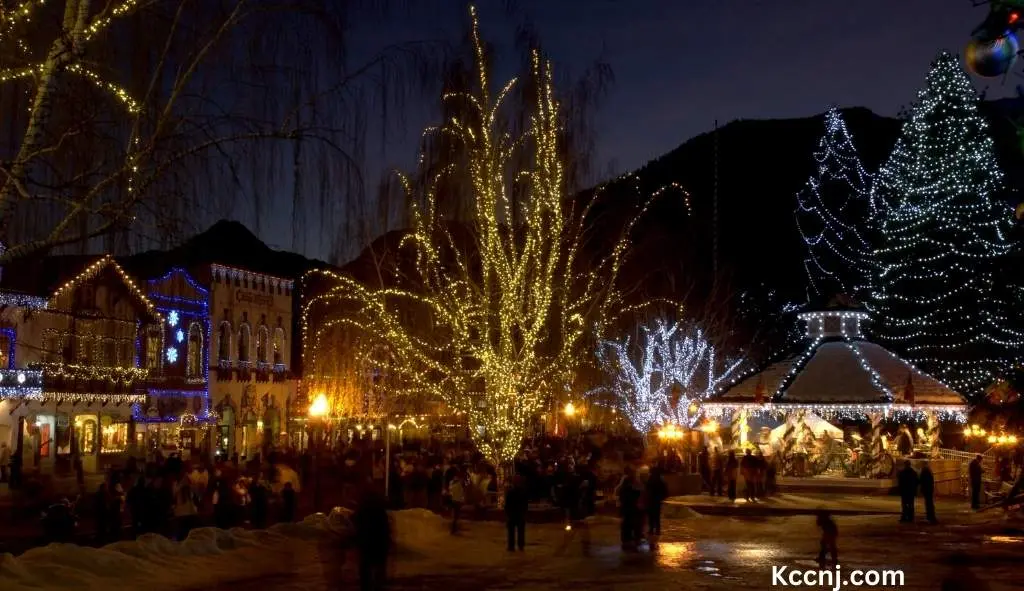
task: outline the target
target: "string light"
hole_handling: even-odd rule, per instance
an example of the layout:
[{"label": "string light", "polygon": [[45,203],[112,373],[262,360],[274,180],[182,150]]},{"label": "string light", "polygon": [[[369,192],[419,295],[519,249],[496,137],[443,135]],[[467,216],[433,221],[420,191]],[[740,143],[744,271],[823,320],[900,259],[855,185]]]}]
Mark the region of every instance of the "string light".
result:
[{"label": "string light", "polygon": [[870,213],[870,189],[871,177],[862,166],[845,123],[838,109],[832,106],[825,114],[825,131],[814,154],[816,174],[810,177],[806,185],[797,195],[796,224],[807,248],[807,258],[803,261],[811,292],[821,297],[830,298],[841,293],[859,298],[867,292],[873,270],[873,254],[871,244],[864,232]]},{"label": "string light", "polygon": [[875,252],[881,267],[872,304],[880,315],[879,338],[904,352],[910,360],[962,392],[976,393],[989,384],[1018,357],[1024,334],[1009,327],[1012,305],[998,293],[999,285],[995,278],[996,267],[1013,248],[1008,236],[1012,226],[1011,210],[994,198],[1003,181],[985,119],[978,113],[978,96],[955,56],[943,52],[933,64],[917,102],[886,165],[880,171],[873,198],[886,208],[880,216],[881,245]]},{"label": "string light", "polygon": [[44,379],[56,378],[61,380],[76,381],[105,381],[112,384],[118,384],[129,386],[134,383],[145,380],[148,376],[149,370],[145,368],[133,367],[99,366],[58,363],[44,363],[38,365],[42,371]]},{"label": "string light", "polygon": [[136,284],[133,278],[128,275],[112,256],[106,255],[89,266],[78,275],[61,286],[52,294],[48,303],[52,307],[61,296],[76,288],[80,283],[90,280],[95,277],[104,269],[108,267],[114,269],[131,292],[153,317],[163,323],[164,319],[156,309],[154,305]]},{"label": "string light", "polygon": [[[743,360],[728,362],[721,368],[716,361],[715,349],[699,327],[688,332],[682,324],[670,324],[663,320],[657,320],[652,327],[642,326],[642,351],[637,362],[633,362],[633,350],[629,337],[619,341],[603,340],[597,350],[597,357],[605,372],[613,381],[611,388],[600,388],[599,391],[610,390],[616,397],[618,405],[635,429],[642,434],[649,433],[657,424],[677,424],[693,427],[700,417],[699,402],[707,398],[740,367]],[[674,399],[677,387],[679,395],[678,401]]]},{"label": "string light", "polygon": [[[771,365],[757,376],[746,377],[734,387],[704,403],[705,412],[712,416],[721,416],[744,412],[758,415],[791,416],[802,411],[810,411],[823,417],[850,420],[862,420],[876,413],[900,419],[923,419],[933,414],[944,419],[963,423],[966,419],[967,405],[961,396],[941,382],[923,373],[911,364],[881,347],[864,339],[860,324],[869,317],[862,311],[822,311],[799,314],[799,318],[805,323],[806,337],[812,342],[800,356]],[[813,359],[826,348],[833,353],[848,351],[868,377],[878,397],[861,403],[853,403],[848,400],[833,402],[822,401],[800,402],[787,400],[787,393],[790,387]],[[932,384],[936,392],[922,392],[916,398],[956,400],[957,403],[927,403],[917,404],[912,401],[897,401],[895,393],[907,380],[908,375],[917,377],[917,383]],[[758,402],[755,390],[764,385],[766,376],[772,379],[780,370],[784,371],[770,400]],[[826,384],[821,391],[843,391],[852,387],[848,384]],[[824,373],[826,379],[836,379],[832,373]],[[820,363],[830,363],[826,357],[822,357]]]},{"label": "string light", "polygon": [[[472,92],[444,94],[443,101],[461,106],[438,132],[459,141],[466,151],[419,187],[405,174],[399,178],[410,200],[410,229],[400,244],[410,254],[409,283],[372,288],[346,276],[320,269],[311,274],[328,279],[328,287],[304,304],[302,326],[308,361],[315,367],[323,338],[331,331],[352,330],[383,345],[396,394],[419,394],[446,404],[450,412],[462,412],[478,450],[497,465],[512,461],[533,418],[544,410],[548,400],[563,397],[584,357],[588,335],[593,329],[599,340],[621,307],[621,295],[614,287],[629,246],[624,237],[586,273],[579,272],[584,213],[574,222],[566,210],[566,187],[559,107],[554,96],[551,67],[535,51],[532,57],[533,94],[536,101],[527,119],[528,129],[518,138],[505,125],[499,111],[515,80],[492,95],[476,11],[470,7],[477,79]],[[446,182],[454,175],[473,197],[467,234],[456,239],[441,211]],[[512,198],[520,186],[529,189],[523,197]]]},{"label": "string light", "polygon": [[0,307],[11,307],[29,309],[46,309],[49,304],[48,298],[36,296],[5,291],[0,292]]}]

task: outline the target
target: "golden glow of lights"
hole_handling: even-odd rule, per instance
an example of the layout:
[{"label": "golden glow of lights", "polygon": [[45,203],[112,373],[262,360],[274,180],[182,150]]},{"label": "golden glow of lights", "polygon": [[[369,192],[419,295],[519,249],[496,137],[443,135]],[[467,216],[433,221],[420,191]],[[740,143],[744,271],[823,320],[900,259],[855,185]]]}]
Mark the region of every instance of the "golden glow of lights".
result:
[{"label": "golden glow of lights", "polygon": [[997,443],[998,439],[997,436],[993,435],[990,435],[988,438],[988,442],[992,444],[993,444]]},{"label": "golden glow of lights", "polygon": [[308,413],[311,418],[320,418],[324,417],[329,413],[330,407],[329,402],[326,395],[322,393],[318,393],[315,397],[309,408]]},{"label": "golden glow of lights", "polygon": [[565,416],[570,418],[576,416],[576,409],[573,403],[570,402],[565,404],[564,411],[563,410]]},{"label": "golden glow of lights", "polygon": [[[325,280],[326,286],[303,304],[302,332],[309,362],[316,368],[320,356],[328,354],[321,346],[339,331],[369,341],[387,350],[388,394],[397,397],[419,397],[444,404],[447,412],[463,417],[476,447],[489,460],[499,465],[514,460],[532,420],[568,391],[585,356],[590,336],[602,337],[622,309],[616,278],[628,251],[629,240],[624,236],[605,258],[585,265],[579,260],[587,212],[568,212],[560,107],[555,99],[550,65],[534,51],[528,96],[532,99],[522,132],[511,125],[502,103],[516,83],[514,79],[494,94],[475,8],[470,7],[476,76],[471,90],[445,93],[441,100],[455,112],[436,132],[456,142],[452,155],[429,174],[398,176],[410,203],[408,228],[400,246],[408,261],[390,284],[372,287],[348,276],[319,268],[305,277]],[[443,210],[453,186],[469,193],[467,216],[460,220],[458,234]]]},{"label": "golden glow of lights", "polygon": [[972,435],[972,431],[970,427],[965,427],[963,432],[965,437],[971,437]]},{"label": "golden glow of lights", "polygon": [[711,420],[701,425],[700,430],[706,433],[716,433],[720,430],[720,426],[717,421]]},{"label": "golden glow of lights", "polygon": [[670,441],[682,439],[684,435],[684,431],[683,431],[673,424],[669,424],[662,427],[658,432],[659,439]]},{"label": "golden glow of lights", "polygon": [[696,547],[694,542],[686,541],[688,542],[661,542],[657,544],[657,550],[655,558],[657,564],[662,567],[673,568],[679,568],[685,566],[694,559]]}]

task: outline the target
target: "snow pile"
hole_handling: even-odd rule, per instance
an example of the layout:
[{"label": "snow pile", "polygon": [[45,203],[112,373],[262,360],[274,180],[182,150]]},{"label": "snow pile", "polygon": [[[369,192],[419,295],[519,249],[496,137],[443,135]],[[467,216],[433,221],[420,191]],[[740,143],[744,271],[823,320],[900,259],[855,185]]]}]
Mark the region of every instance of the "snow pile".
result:
[{"label": "snow pile", "polygon": [[17,591],[42,588],[49,589],[105,590],[112,588],[144,588],[151,591],[203,588],[221,582],[285,574],[292,572],[296,540],[311,540],[330,535],[345,535],[352,531],[348,511],[336,509],[329,515],[318,514],[308,517],[300,523],[275,525],[268,530],[256,530],[201,528],[192,531],[184,542],[179,543],[155,534],[146,534],[133,541],[116,542],[99,549],[67,544],[54,544],[30,550],[17,558],[7,553],[0,555],[0,586],[6,591]]},{"label": "snow pile", "polygon": [[450,522],[443,517],[425,509],[406,509],[390,513],[396,548],[399,552],[414,551],[436,545],[440,540],[450,537]]}]

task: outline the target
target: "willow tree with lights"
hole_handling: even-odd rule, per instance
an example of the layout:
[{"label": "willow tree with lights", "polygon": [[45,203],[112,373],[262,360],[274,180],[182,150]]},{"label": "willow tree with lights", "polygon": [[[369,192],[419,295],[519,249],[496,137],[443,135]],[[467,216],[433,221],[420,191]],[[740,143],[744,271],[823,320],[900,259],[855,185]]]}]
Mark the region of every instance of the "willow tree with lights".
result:
[{"label": "willow tree with lights", "polygon": [[[442,127],[426,131],[431,136],[444,136],[450,148],[439,166],[425,149],[420,163],[431,163],[429,174],[399,175],[410,204],[410,227],[400,242],[400,268],[378,287],[327,270],[314,271],[329,284],[303,308],[306,335],[314,356],[324,335],[339,328],[354,331],[387,351],[394,376],[391,395],[426,396],[465,418],[477,448],[496,465],[508,465],[519,451],[526,431],[554,398],[564,396],[595,338],[602,336],[622,306],[615,280],[629,246],[625,238],[619,239],[608,254],[584,263],[581,253],[587,211],[571,212],[565,175],[566,159],[561,145],[562,115],[553,87],[551,66],[534,50],[524,125],[517,129],[505,103],[517,83],[514,79],[495,92],[491,83],[475,10],[470,9],[475,78],[467,91],[445,93],[441,99],[451,115]],[[443,215],[445,191],[464,191],[469,209],[457,223]]]}]

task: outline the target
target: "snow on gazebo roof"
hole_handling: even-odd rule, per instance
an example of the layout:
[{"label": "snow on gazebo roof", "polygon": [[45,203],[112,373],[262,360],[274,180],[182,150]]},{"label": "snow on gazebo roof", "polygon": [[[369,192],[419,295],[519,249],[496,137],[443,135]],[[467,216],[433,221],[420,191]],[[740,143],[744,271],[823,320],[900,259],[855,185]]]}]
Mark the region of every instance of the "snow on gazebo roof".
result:
[{"label": "snow on gazebo roof", "polygon": [[948,419],[964,422],[968,404],[963,396],[882,347],[865,339],[861,331],[861,323],[869,318],[866,312],[855,310],[827,310],[800,314],[799,319],[806,323],[806,335],[810,342],[808,348],[801,354],[770,365],[708,400],[703,406],[709,414],[722,414],[738,410],[760,413],[767,412],[781,413],[808,409],[820,415],[856,418],[872,412],[894,415],[916,416],[930,411]]}]

